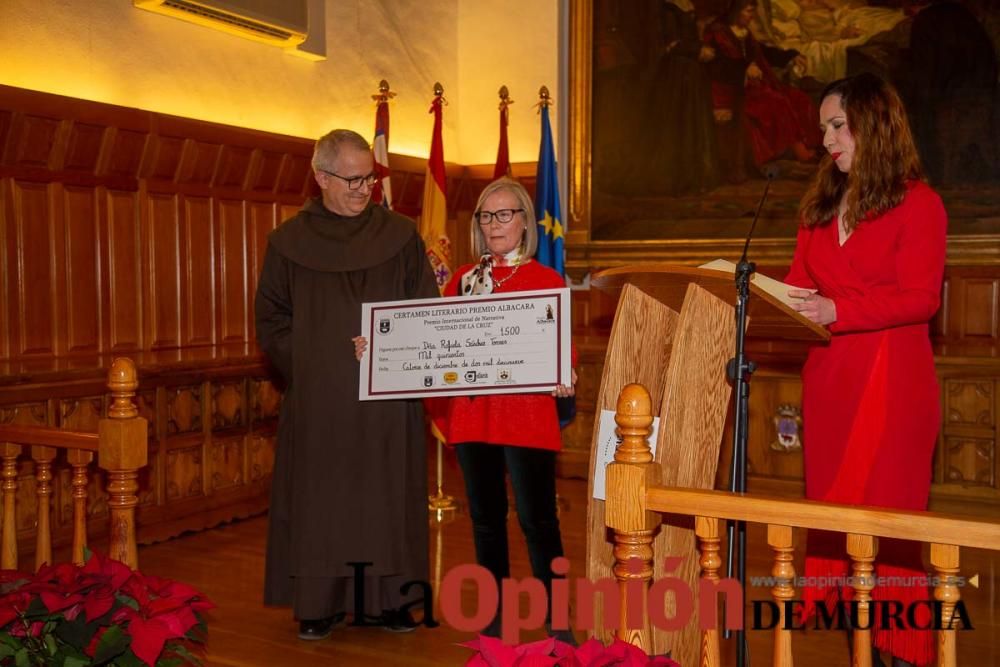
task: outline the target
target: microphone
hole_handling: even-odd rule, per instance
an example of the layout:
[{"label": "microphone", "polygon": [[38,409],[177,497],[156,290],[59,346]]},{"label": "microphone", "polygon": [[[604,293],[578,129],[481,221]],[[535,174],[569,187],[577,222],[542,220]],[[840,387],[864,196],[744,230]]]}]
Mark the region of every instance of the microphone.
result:
[{"label": "microphone", "polygon": [[763,206],[766,200],[771,182],[780,175],[780,170],[778,166],[774,164],[769,164],[763,168],[763,174],[766,180],[765,186],[757,207],[748,233],[746,239],[740,261],[741,264],[746,262],[749,245]]}]

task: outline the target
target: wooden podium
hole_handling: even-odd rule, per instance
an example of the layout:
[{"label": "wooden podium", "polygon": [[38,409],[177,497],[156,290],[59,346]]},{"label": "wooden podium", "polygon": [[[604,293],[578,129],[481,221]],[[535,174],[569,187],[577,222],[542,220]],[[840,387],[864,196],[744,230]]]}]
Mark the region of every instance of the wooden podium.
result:
[{"label": "wooden podium", "polygon": [[[731,388],[726,376],[726,363],[735,356],[735,315],[736,289],[733,275],[713,270],[659,264],[622,267],[598,273],[591,282],[594,287],[620,296],[611,331],[599,392],[592,444],[588,512],[587,577],[592,581],[614,577],[612,547],[605,521],[605,502],[593,499],[593,482],[601,410],[614,410],[621,389],[629,383],[642,383],[650,392],[653,416],[661,417],[654,461],[660,465],[662,486],[713,489],[724,425],[729,411]],[[684,580],[696,593],[699,568],[692,519],[665,515],[653,543],[654,580],[668,575]],[[748,335],[767,339],[828,340],[827,329],[812,323],[751,282],[751,296],[748,306]],[[700,637],[696,614],[683,630],[668,632],[651,627],[655,655],[669,652],[682,665],[698,664]],[[603,601],[595,595],[595,636],[607,642],[614,635],[614,628],[602,628]],[[681,565],[667,574],[663,570],[666,556],[684,556]],[[666,617],[674,617],[673,598],[668,596]]]}]

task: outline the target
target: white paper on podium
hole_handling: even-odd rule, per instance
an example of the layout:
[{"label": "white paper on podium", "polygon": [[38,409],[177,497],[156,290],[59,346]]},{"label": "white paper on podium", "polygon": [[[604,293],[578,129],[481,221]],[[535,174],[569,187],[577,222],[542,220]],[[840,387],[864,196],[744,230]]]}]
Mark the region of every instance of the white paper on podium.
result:
[{"label": "white paper on podium", "polygon": [[[593,489],[593,499],[606,500],[606,466],[613,461],[616,449],[622,441],[616,432],[615,412],[610,410],[602,410],[599,417],[599,426],[597,447],[595,453],[596,459]],[[649,439],[649,445],[652,453],[655,458],[658,429],[660,421],[659,417],[654,417],[651,427],[651,433]]]}]

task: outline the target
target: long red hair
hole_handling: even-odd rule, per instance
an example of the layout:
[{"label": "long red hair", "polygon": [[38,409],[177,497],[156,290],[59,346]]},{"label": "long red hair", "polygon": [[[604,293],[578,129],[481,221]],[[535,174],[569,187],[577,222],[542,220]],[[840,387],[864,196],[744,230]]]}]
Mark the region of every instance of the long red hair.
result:
[{"label": "long red hair", "polygon": [[846,203],[842,222],[847,230],[853,230],[860,222],[880,215],[900,204],[906,193],[908,180],[924,180],[924,175],[902,101],[893,86],[873,74],[865,73],[833,82],[823,90],[821,101],[831,96],[838,96],[847,118],[847,124],[855,142],[855,151],[849,173],[841,172],[829,155],[823,158],[815,179],[800,204],[800,218],[805,227],[827,223],[837,214],[842,200]]}]

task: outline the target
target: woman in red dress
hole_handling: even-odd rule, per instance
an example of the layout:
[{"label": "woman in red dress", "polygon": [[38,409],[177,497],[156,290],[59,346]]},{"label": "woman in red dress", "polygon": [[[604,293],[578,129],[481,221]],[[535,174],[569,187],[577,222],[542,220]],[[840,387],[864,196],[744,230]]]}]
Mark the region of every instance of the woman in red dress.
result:
[{"label": "woman in red dress", "polygon": [[[828,345],[812,347],[803,370],[806,495],[808,499],[918,510],[926,509],[931,478],[932,456],[941,420],[939,393],[927,324],[938,308],[945,256],[947,217],[939,196],[926,185],[901,100],[894,89],[874,75],[864,74],[832,83],[823,93],[819,119],[828,154],[801,206],[802,221],[792,266],[786,281],[803,289],[788,293],[803,300],[795,308],[812,321],[828,326],[833,335]],[[918,579],[926,575],[918,543],[880,540],[875,566],[875,577],[916,577],[914,585],[881,585],[872,590],[873,600],[896,600],[906,605],[929,599],[931,591]],[[910,629],[887,629],[873,624],[873,646],[892,655],[894,665],[929,664],[934,660],[933,632]],[[848,577],[844,535],[810,534],[805,565],[805,577]],[[831,604],[852,597],[849,585],[805,589],[807,605],[822,599]]]}]

